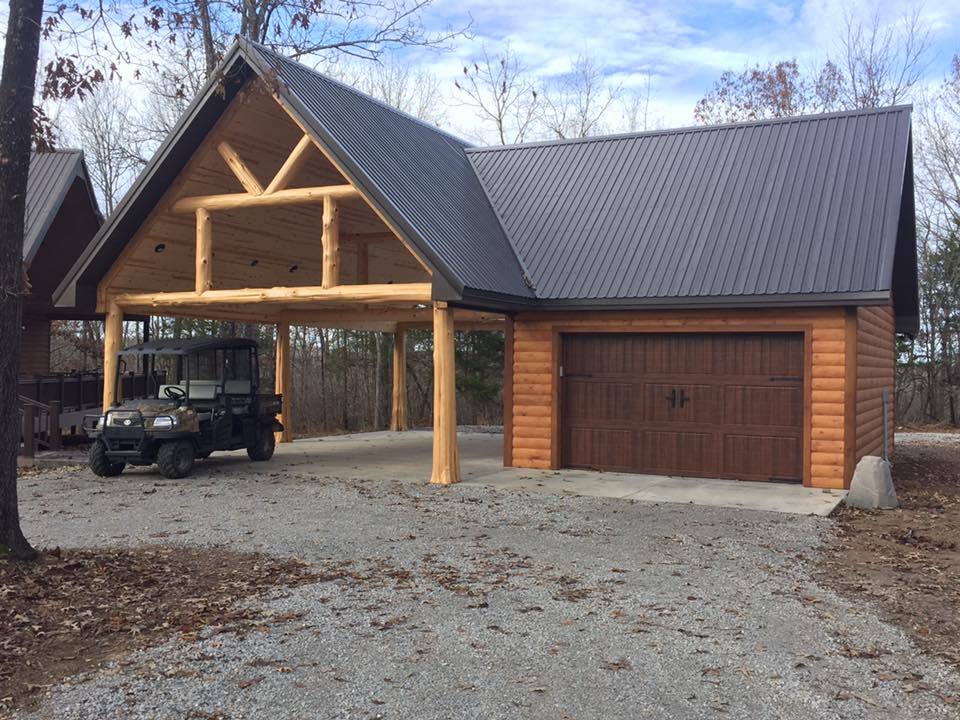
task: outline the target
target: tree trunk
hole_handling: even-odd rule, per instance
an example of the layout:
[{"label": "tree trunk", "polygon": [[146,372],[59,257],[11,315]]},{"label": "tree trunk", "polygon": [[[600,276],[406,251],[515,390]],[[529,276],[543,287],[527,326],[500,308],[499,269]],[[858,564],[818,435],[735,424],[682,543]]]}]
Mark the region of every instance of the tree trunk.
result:
[{"label": "tree trunk", "polygon": [[21,428],[17,406],[17,381],[21,326],[23,269],[22,258],[24,231],[25,197],[30,158],[30,139],[42,10],[42,0],[11,0],[0,88],[0,347],[4,348],[0,356],[0,541],[13,556],[24,559],[35,557],[36,553],[21,532],[17,496],[17,457]]}]

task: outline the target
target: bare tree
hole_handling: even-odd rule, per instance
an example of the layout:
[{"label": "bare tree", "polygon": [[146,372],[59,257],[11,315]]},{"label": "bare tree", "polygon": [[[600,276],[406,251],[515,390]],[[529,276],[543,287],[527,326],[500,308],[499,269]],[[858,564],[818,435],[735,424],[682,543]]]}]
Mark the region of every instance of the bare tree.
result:
[{"label": "bare tree", "polygon": [[548,82],[543,92],[543,121],[551,136],[558,138],[579,138],[602,133],[604,129],[604,119],[611,107],[623,94],[622,85],[610,86],[606,81],[603,71],[590,56],[579,56],[573,64],[571,71]]},{"label": "bare tree", "polygon": [[621,129],[626,132],[638,132],[652,129],[652,120],[650,115],[651,99],[651,76],[648,71],[644,76],[643,84],[639,88],[629,91],[624,91],[622,100],[623,106],[620,123]]},{"label": "bare tree", "polygon": [[542,104],[534,79],[530,77],[528,70],[507,45],[500,55],[491,55],[485,47],[481,48],[479,57],[472,63],[463,67],[463,77],[455,83],[463,104],[473,108],[480,121],[493,129],[498,144],[510,144],[524,141],[535,128],[541,109]]},{"label": "bare tree", "polygon": [[404,61],[393,55],[387,55],[375,62],[357,62],[329,64],[323,69],[326,73],[400,110],[431,124],[439,125],[445,120],[445,110],[439,82],[435,76]]},{"label": "bare tree", "polygon": [[279,51],[297,57],[337,53],[375,61],[389,48],[401,46],[443,46],[466,31],[468,24],[436,30],[428,29],[421,20],[424,12],[433,4],[433,0],[245,0],[241,3],[230,0],[153,0],[154,5],[163,11],[154,22],[163,32],[148,42],[148,48],[161,54],[172,38],[201,51],[207,76],[213,72],[224,52],[237,36],[268,45]]},{"label": "bare tree", "polygon": [[766,66],[756,66],[739,73],[728,71],[722,74],[713,87],[695,106],[694,116],[698,123],[709,124],[786,117],[807,113],[823,112],[835,109],[842,80],[835,65],[829,61],[813,76],[803,74],[796,60],[785,60]]},{"label": "bare tree", "polygon": [[878,9],[866,21],[860,22],[849,12],[845,19],[845,33],[840,42],[840,57],[837,62],[843,69],[843,82],[840,87],[843,105],[850,108],[877,107],[901,103],[908,98],[928,67],[927,55],[931,44],[930,28],[922,21],[919,7],[915,9],[892,24],[884,22]]},{"label": "bare tree", "polygon": [[140,150],[138,137],[131,131],[131,119],[134,114],[133,104],[122,87],[114,82],[102,85],[83,102],[75,103],[68,113],[68,128],[64,135],[65,141],[82,145],[90,174],[106,213],[110,214],[143,165],[143,154]]}]

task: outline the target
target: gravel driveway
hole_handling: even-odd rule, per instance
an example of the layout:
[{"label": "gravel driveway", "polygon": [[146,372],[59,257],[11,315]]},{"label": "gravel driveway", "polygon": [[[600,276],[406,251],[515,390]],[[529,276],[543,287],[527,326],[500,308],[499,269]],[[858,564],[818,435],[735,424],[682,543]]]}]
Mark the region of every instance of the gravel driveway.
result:
[{"label": "gravel driveway", "polygon": [[210,544],[302,557],[319,566],[348,571],[345,577],[285,591],[267,602],[277,621],[243,637],[213,633],[197,642],[178,641],[144,651],[90,676],[53,689],[35,718],[641,718],[957,718],[958,675],[917,652],[897,630],[879,622],[868,607],[855,607],[810,580],[810,560],[830,519],[607,499],[499,492],[475,487],[438,488],[404,482],[323,477],[227,458],[205,462],[189,480],[169,481],[141,470],[104,482],[82,469],[44,471],[21,482],[27,534],[38,544],[72,546],[166,542]]}]

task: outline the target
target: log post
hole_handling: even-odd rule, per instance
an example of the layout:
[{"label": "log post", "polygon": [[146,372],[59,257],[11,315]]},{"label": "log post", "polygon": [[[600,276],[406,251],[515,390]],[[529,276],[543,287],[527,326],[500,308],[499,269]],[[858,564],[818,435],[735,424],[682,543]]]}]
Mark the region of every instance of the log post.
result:
[{"label": "log post", "polygon": [[392,406],[391,431],[406,431],[408,427],[407,396],[406,381],[406,365],[405,328],[398,323],[394,333],[392,372]]},{"label": "log post", "polygon": [[328,195],[324,196],[323,205],[322,232],[322,286],[325,290],[340,285],[340,253],[339,210],[336,199]]},{"label": "log post", "polygon": [[197,208],[196,213],[196,265],[195,288],[197,294],[212,289],[212,226],[210,212],[204,208]]},{"label": "log post", "polygon": [[431,482],[438,484],[452,484],[461,480],[457,441],[454,330],[453,309],[443,302],[436,302],[434,306],[434,408],[433,461]]},{"label": "log post", "polygon": [[291,369],[290,364],[290,328],[288,322],[279,322],[276,327],[275,362],[275,393],[282,396],[282,411],[278,419],[284,427],[283,431],[276,434],[276,441],[285,443],[292,441],[292,412],[290,392]]},{"label": "log post", "polygon": [[103,407],[104,413],[117,402],[117,384],[118,354],[121,350],[123,313],[119,305],[111,300],[105,317],[104,332],[103,388]]}]

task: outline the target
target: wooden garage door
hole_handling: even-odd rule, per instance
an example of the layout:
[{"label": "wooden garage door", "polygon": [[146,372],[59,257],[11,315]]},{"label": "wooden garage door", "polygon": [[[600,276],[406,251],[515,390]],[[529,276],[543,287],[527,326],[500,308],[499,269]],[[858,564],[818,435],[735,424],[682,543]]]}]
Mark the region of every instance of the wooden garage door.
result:
[{"label": "wooden garage door", "polygon": [[562,337],[561,424],[561,457],[563,466],[662,474],[763,480],[802,481],[803,335],[790,333],[715,333],[711,334],[567,334]]}]

